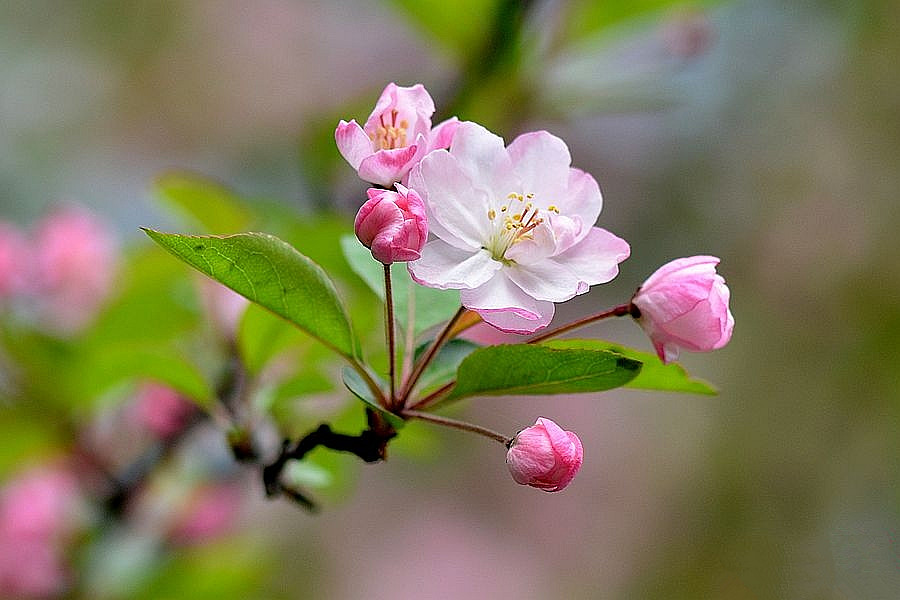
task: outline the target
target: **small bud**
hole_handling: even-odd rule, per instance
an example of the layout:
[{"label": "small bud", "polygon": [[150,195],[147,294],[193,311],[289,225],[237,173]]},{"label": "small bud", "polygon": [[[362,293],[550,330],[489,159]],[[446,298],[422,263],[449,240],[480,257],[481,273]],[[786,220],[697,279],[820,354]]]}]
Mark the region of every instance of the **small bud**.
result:
[{"label": "small bud", "polygon": [[555,422],[544,418],[538,418],[534,425],[519,432],[510,445],[506,460],[508,468],[513,478],[517,483],[534,487],[549,492],[560,491],[570,483],[577,473],[583,463],[583,448],[580,440],[575,433],[561,429]]},{"label": "small bud", "polygon": [[370,248],[375,259],[386,265],[396,262],[404,262],[418,259],[428,235],[427,219],[423,202],[419,195],[397,183],[397,191],[386,190],[371,188],[367,191],[368,201],[362,205],[355,219],[355,231],[358,238],[366,247]]},{"label": "small bud", "polygon": [[639,310],[638,322],[648,334],[661,360],[666,363],[676,360],[680,349],[697,352],[706,352],[724,347],[731,338],[734,322],[729,306],[730,292],[723,277],[716,273],[716,265],[720,262],[718,258],[710,256],[695,256],[674,260],[661,267],[651,275],[636,293],[631,303]]}]

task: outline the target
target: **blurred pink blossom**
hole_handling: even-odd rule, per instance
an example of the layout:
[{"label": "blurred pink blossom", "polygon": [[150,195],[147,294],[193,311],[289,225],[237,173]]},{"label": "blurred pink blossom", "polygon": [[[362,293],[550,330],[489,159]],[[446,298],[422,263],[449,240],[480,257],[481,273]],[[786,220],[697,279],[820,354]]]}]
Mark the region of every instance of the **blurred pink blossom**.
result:
[{"label": "blurred pink blossom", "polygon": [[58,209],[47,215],[37,228],[34,241],[35,265],[35,290],[47,312],[47,316],[52,326],[67,334],[82,328],[93,318],[112,290],[118,259],[116,245],[111,231],[91,213],[80,207],[67,206]]},{"label": "blurred pink blossom", "polygon": [[16,598],[45,598],[55,596],[65,589],[67,573],[62,555],[65,539],[75,530],[78,496],[78,484],[74,475],[59,467],[39,467],[26,472],[10,482],[0,492],[0,596]]},{"label": "blurred pink blossom", "polygon": [[335,132],[335,140],[340,153],[365,181],[385,187],[404,181],[412,167],[431,150],[449,147],[459,121],[454,117],[432,128],[431,118],[435,110],[433,99],[421,84],[405,88],[390,82],[384,89],[373,111],[362,128],[354,119],[349,122],[341,120]]},{"label": "blurred pink blossom", "polygon": [[248,299],[227,287],[207,277],[198,278],[201,301],[214,326],[224,338],[231,340],[235,338],[240,321],[250,302]]},{"label": "blurred pink blossom", "polygon": [[204,543],[226,534],[234,525],[240,511],[242,497],[240,489],[235,483],[218,483],[199,487],[194,491],[172,529],[171,536],[173,540],[186,544],[195,544]]},{"label": "blurred pink blossom", "polygon": [[716,272],[716,266],[721,260],[711,256],[694,256],[674,260],[662,266],[649,277],[635,294],[632,303],[641,312],[638,321],[650,337],[661,360],[666,363],[676,360],[681,349],[697,352],[711,351],[725,346],[731,338],[734,324],[734,319],[729,307],[730,292],[723,277]]},{"label": "blurred pink blossom", "polygon": [[400,184],[396,184],[397,191],[384,190],[373,188],[367,190],[368,199],[359,210],[354,224],[357,237],[366,247],[370,248],[375,259],[386,265],[397,262],[414,260],[420,258],[420,252],[427,239],[428,229],[424,205],[418,194],[413,190],[409,190]]},{"label": "blurred pink blossom", "polygon": [[6,222],[0,222],[0,306],[6,298],[22,293],[26,289],[29,277],[28,271],[30,262],[28,243],[25,234],[14,225]]},{"label": "blurred pink blossom", "polygon": [[138,426],[148,430],[157,436],[164,439],[170,437],[181,430],[186,424],[195,409],[194,405],[173,389],[165,385],[150,382],[142,385],[138,390],[133,407],[133,416]]},{"label": "blurred pink blossom", "polygon": [[519,432],[511,444],[507,454],[506,462],[511,475],[517,483],[534,487],[549,492],[555,492],[564,489],[576,475],[583,462],[583,449],[581,441],[575,433],[561,429],[554,421],[539,417],[534,425]]}]

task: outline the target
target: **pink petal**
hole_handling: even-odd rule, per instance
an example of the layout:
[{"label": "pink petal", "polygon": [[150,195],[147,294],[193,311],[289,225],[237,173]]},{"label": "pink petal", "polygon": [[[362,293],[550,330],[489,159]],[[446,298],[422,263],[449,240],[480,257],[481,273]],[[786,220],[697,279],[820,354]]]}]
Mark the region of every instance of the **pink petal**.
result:
[{"label": "pink petal", "polygon": [[548,324],[552,318],[554,310],[552,302],[541,301],[530,296],[507,277],[506,268],[489,281],[473,289],[466,289],[461,292],[461,301],[464,306],[479,313],[486,322],[510,333],[531,333]]},{"label": "pink petal", "polygon": [[444,149],[449,148],[456,131],[460,123],[456,117],[453,117],[444,121],[433,128],[430,134],[430,140],[427,148],[427,152],[437,149]]},{"label": "pink petal", "polygon": [[358,170],[363,159],[372,154],[374,150],[372,141],[361,127],[353,119],[348,123],[341,120],[335,131],[335,140],[339,151],[344,158],[353,168]]},{"label": "pink petal", "polygon": [[413,279],[420,284],[441,289],[465,289],[479,286],[491,279],[502,266],[499,262],[492,260],[489,253],[483,249],[475,252],[458,249],[438,239],[427,243],[421,251],[421,258],[408,264],[408,270]]},{"label": "pink petal", "polygon": [[401,181],[408,171],[416,156],[418,148],[415,144],[407,147],[387,150],[380,150],[363,159],[359,166],[358,171],[360,178],[373,184],[390,187],[395,183]]},{"label": "pink petal", "polygon": [[567,265],[550,260],[546,260],[530,265],[512,265],[505,270],[507,276],[528,295],[536,299],[553,302],[563,302],[577,295],[581,287],[579,278],[573,270]]},{"label": "pink petal", "polygon": [[696,270],[699,273],[709,272],[709,267],[715,267],[720,263],[720,259],[713,256],[700,255],[696,256],[681,258],[670,261],[655,271],[644,283],[640,288],[645,291],[653,288],[659,281],[671,278],[673,274],[678,273],[681,280],[683,274],[679,272],[690,269],[689,273]]},{"label": "pink petal", "polygon": [[537,205],[543,207],[553,204],[559,205],[567,202],[567,198],[560,197],[568,186],[571,157],[566,144],[559,138],[545,131],[536,131],[520,135],[510,144],[507,150],[515,172],[521,180],[523,192],[534,194]]}]

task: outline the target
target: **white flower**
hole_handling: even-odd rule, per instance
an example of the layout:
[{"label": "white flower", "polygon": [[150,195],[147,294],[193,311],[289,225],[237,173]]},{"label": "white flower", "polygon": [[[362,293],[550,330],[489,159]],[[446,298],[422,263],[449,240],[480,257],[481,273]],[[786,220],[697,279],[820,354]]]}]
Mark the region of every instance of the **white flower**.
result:
[{"label": "white flower", "polygon": [[602,228],[594,227],[603,202],[597,182],[587,173],[570,167],[571,158],[564,141],[542,130],[521,135],[505,148],[502,139],[476,123],[464,122],[458,127],[449,150],[435,150],[423,158],[410,174],[409,187],[416,190],[425,202],[431,232],[438,237],[424,245],[421,258],[407,265],[414,280],[429,287],[461,290],[461,304],[479,313],[486,322],[507,332],[531,333],[551,323],[555,302],[562,302],[587,291],[591,285],[608,282],[618,274],[618,264],[630,255],[628,243]]}]

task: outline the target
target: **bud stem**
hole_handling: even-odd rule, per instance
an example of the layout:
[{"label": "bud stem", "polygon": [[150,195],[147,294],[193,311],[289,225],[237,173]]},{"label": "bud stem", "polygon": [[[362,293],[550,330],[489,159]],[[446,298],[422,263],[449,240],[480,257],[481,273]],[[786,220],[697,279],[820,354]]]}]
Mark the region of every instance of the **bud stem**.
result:
[{"label": "bud stem", "polygon": [[390,395],[388,399],[388,407],[395,407],[397,400],[395,389],[395,382],[396,376],[395,371],[396,365],[395,330],[393,300],[391,278],[391,269],[390,265],[384,265],[385,300],[386,314],[385,321],[389,368],[389,377]]},{"label": "bud stem", "polygon": [[448,340],[455,324],[466,311],[465,307],[461,306],[455,314],[448,322],[421,358],[415,364],[412,372],[401,388],[398,404],[404,406],[415,385],[427,366],[433,359],[442,345]]},{"label": "bud stem", "polygon": [[633,310],[630,302],[612,308],[583,318],[549,331],[540,334],[530,339],[526,343],[531,344],[541,342],[587,325],[606,318],[630,315]]},{"label": "bud stem", "polygon": [[494,440],[508,447],[512,439],[497,432],[481,426],[466,422],[416,410],[407,409],[401,412],[401,416],[418,419],[447,427],[458,429],[475,433]]}]

